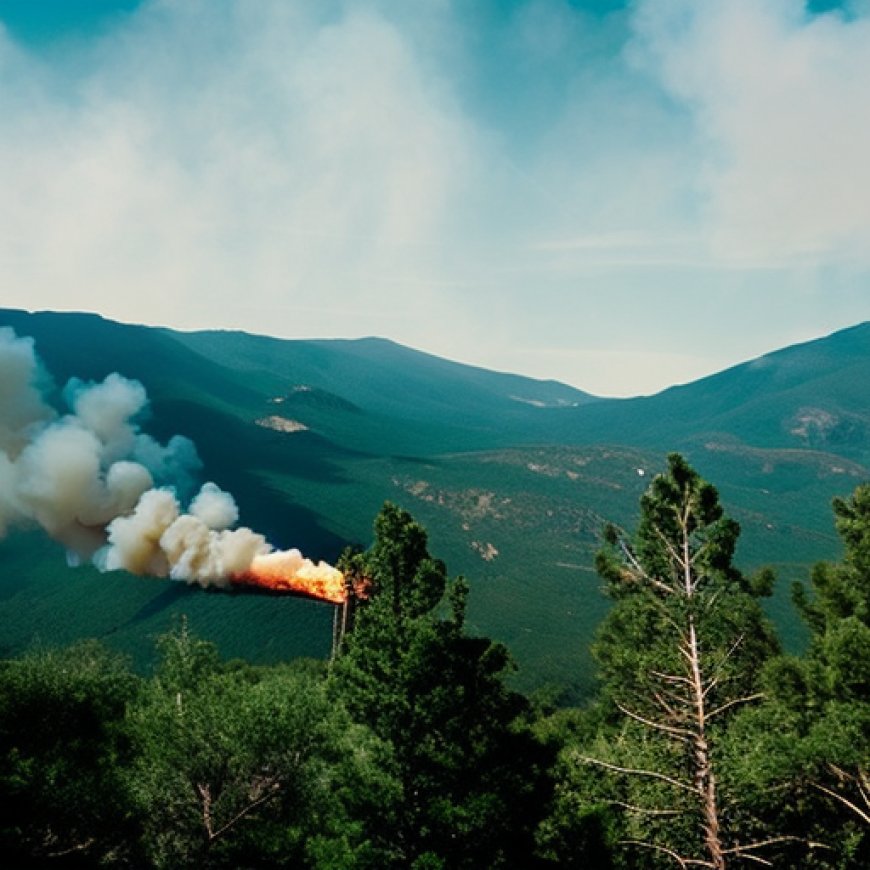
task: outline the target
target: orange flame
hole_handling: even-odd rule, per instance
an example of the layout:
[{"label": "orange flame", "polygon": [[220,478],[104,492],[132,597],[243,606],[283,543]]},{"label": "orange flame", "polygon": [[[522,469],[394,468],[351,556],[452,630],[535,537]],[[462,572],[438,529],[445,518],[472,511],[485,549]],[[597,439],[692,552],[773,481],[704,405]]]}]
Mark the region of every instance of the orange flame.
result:
[{"label": "orange flame", "polygon": [[347,584],[341,571],[325,562],[314,563],[295,550],[268,553],[255,557],[248,569],[230,577],[232,585],[253,587],[283,593],[303,595],[337,604],[343,604],[348,598]]}]

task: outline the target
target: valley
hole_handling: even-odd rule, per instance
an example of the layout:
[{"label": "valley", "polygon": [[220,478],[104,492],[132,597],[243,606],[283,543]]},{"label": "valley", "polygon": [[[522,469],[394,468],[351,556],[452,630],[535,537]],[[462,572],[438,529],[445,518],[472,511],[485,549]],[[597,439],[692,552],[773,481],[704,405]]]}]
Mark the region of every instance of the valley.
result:
[{"label": "valley", "polygon": [[[212,480],[235,496],[244,522],[281,547],[297,546],[314,558],[335,560],[346,546],[368,546],[372,519],[386,499],[401,505],[428,527],[433,552],[470,581],[469,628],[507,643],[519,666],[516,682],[525,690],[547,687],[571,702],[587,697],[595,685],[588,645],[607,606],[592,565],[605,522],[630,527],[636,519],[638,499],[671,450],[678,450],[719,489],[726,509],[743,527],[736,562],[747,571],[772,565],[779,580],[767,607],[787,643],[797,650],[805,637],[788,598],[791,581],[805,579],[812,563],[840,555],[829,503],[870,477],[870,396],[870,325],[862,325],[816,342],[789,348],[694,383],[640,399],[600,399],[567,386],[463,366],[377,339],[354,341],[284,341],[237,333],[184,333],[114,323],[94,316],[0,310],[0,325],[34,337],[37,352],[55,381],[54,398],[70,376],[96,380],[115,370],[144,383],[151,401],[143,429],[163,441],[178,433],[194,441],[202,464],[198,481]],[[0,619],[5,654],[93,635],[128,654],[141,670],[148,667],[155,637],[183,612],[200,635],[217,641],[225,655],[261,662],[329,655],[332,609],[323,603],[204,591],[177,583],[67,566],[63,550],[32,530],[14,530],[0,542]]]}]

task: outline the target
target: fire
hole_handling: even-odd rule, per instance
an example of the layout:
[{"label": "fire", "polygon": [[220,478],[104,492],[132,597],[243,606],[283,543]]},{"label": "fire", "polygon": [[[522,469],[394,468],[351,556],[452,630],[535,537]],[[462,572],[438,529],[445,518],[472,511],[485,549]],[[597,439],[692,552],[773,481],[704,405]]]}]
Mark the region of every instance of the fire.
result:
[{"label": "fire", "polygon": [[348,594],[345,576],[336,568],[322,561],[316,564],[303,556],[298,550],[274,552],[256,556],[247,570],[231,575],[232,585],[250,586],[273,591],[299,594],[341,605],[347,600]]}]

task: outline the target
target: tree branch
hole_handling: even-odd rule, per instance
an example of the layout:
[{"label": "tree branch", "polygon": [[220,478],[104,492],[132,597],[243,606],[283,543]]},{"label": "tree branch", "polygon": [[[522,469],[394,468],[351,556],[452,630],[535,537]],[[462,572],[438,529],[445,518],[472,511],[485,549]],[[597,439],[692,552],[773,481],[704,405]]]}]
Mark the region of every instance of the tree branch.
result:
[{"label": "tree branch", "polygon": [[719,680],[718,676],[714,676],[714,677],[706,681],[706,685],[702,687],[701,697],[705,699],[708,694],[719,684]]},{"label": "tree branch", "polygon": [[744,703],[748,703],[763,698],[764,694],[759,692],[751,695],[734,699],[716,708],[712,711],[708,713],[706,717],[708,721],[715,716],[733,706]]},{"label": "tree branch", "polygon": [[658,526],[654,526],[654,531],[664,545],[674,563],[675,563],[683,568],[683,561],[672,544],[667,538],[667,537]]},{"label": "tree branch", "polygon": [[864,811],[857,805],[844,796],[818,783],[811,783],[815,788],[835,799],[851,810],[863,820],[866,824],[870,824],[870,813]]},{"label": "tree branch", "polygon": [[686,784],[672,777],[654,771],[650,771],[639,769],[626,768],[586,756],[578,756],[581,761],[620,773],[627,775],[643,776],[663,781],[692,794],[698,794],[697,788]]},{"label": "tree branch", "polygon": [[626,802],[615,800],[610,800],[606,802],[609,805],[617,806],[637,813],[655,816],[675,816],[685,814],[684,810],[646,808],[637,806]]},{"label": "tree branch", "polygon": [[[660,693],[655,691],[652,693],[654,699],[666,714],[670,716],[675,720],[679,720],[680,716],[677,712]],[[676,700],[682,704],[682,700],[676,695]],[[673,693],[669,693],[673,699],[674,698]]]},{"label": "tree branch", "polygon": [[620,548],[625,558],[635,573],[635,578],[645,580],[653,586],[666,594],[674,594],[674,590],[666,584],[648,574],[640,564],[637,558],[625,542],[620,540]]},{"label": "tree branch", "polygon": [[682,739],[691,739],[693,736],[692,732],[680,727],[667,725],[644,717],[630,710],[617,702],[616,703],[617,708],[627,716],[641,723],[653,728],[658,729]]},{"label": "tree branch", "polygon": [[740,856],[746,860],[755,862],[761,864],[765,866],[773,866],[773,862],[759,856],[748,853],[742,853],[741,851]]},{"label": "tree branch", "polygon": [[93,846],[97,838],[89,838],[82,843],[78,843],[63,849],[55,851],[47,851],[43,854],[48,858],[61,858],[79,852],[85,851]]},{"label": "tree branch", "polygon": [[257,798],[243,808],[234,816],[209,836],[209,840],[213,841],[219,837],[255,809],[272,799],[281,789],[280,783],[274,778],[266,787],[266,791]]},{"label": "tree branch", "polygon": [[714,666],[712,670],[717,673],[721,670],[744,640],[745,635],[741,633],[723,657],[721,661]]},{"label": "tree branch", "polygon": [[690,686],[692,686],[692,681],[688,678],[684,676],[667,674],[653,670],[650,670],[650,674],[666,681],[675,682],[680,682]]},{"label": "tree branch", "polygon": [[754,860],[772,866],[772,862],[760,858],[749,854],[749,850],[759,849],[768,846],[787,842],[800,843],[812,848],[817,848],[830,849],[827,845],[795,836],[784,835],[743,845],[734,846],[723,850],[722,854],[727,855],[731,854],[740,856],[750,860]]},{"label": "tree branch", "polygon": [[660,852],[672,858],[682,868],[687,868],[691,866],[696,866],[714,868],[713,864],[709,862],[697,859],[691,859],[685,858],[669,848],[656,844],[638,840],[627,839],[619,841],[622,845],[632,845],[649,849]]},{"label": "tree branch", "polygon": [[837,777],[843,782],[853,782],[862,798],[865,805],[870,809],[870,796],[867,795],[870,791],[870,777],[864,769],[859,765],[857,767],[857,772],[853,774],[830,762],[828,766]]}]

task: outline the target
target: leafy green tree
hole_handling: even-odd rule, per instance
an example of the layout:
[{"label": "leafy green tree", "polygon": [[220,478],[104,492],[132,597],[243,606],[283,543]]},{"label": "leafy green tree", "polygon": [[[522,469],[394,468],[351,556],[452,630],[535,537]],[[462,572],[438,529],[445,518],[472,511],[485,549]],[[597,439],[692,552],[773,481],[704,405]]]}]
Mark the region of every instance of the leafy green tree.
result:
[{"label": "leafy green tree", "polygon": [[124,772],[133,760],[125,722],[126,707],[135,696],[138,682],[123,661],[95,642],[85,642],[65,649],[40,651],[0,664],[0,805],[0,849],[5,867],[95,866],[103,862],[121,865],[130,855],[129,845],[138,839]]},{"label": "leafy green tree", "polygon": [[380,772],[382,755],[389,757],[365,729],[351,724],[341,708],[326,697],[324,679],[290,666],[259,668],[221,665],[214,646],[192,636],[185,625],[161,638],[162,664],[134,713],[139,755],[133,779],[144,825],[148,861],[155,867],[325,866],[330,867],[365,866],[372,850],[350,810],[367,795],[377,802],[391,783]]},{"label": "leafy green tree", "polygon": [[757,809],[775,819],[779,829],[806,835],[823,846],[806,855],[794,850],[788,859],[807,867],[862,868],[870,865],[870,483],[857,488],[850,499],[834,499],[835,524],[844,544],[844,556],[840,563],[823,563],[814,567],[809,590],[797,584],[794,597],[810,628],[811,640],[806,656],[777,659],[765,670],[766,700],[762,706],[742,716],[738,729],[750,738],[739,740],[734,755]]},{"label": "leafy green tree", "polygon": [[553,798],[536,833],[538,854],[543,866],[582,870],[610,870],[617,866],[614,844],[619,838],[619,819],[613,805],[593,794],[592,782],[598,775],[597,771],[579,762],[578,748],[590,746],[605,726],[603,705],[595,704],[585,710],[565,709],[551,711],[535,726],[539,736],[555,749],[557,755],[553,770],[555,785]]},{"label": "leafy green tree", "polygon": [[777,650],[777,641],[756,599],[771,590],[772,577],[768,572],[748,579],[732,564],[740,526],[724,515],[715,487],[702,480],[680,455],[668,456],[668,473],[657,476],[641,499],[639,524],[634,536],[610,526],[596,564],[614,604],[599,631],[593,651],[599,663],[602,689],[594,735],[563,754],[562,800],[576,803],[587,825],[593,824],[618,847],[614,856],[617,866],[705,866],[719,869],[737,861],[761,858],[755,847],[767,838],[741,803],[739,785],[725,782],[721,745],[737,710],[760,699],[758,670]]},{"label": "leafy green tree", "polygon": [[836,527],[844,545],[844,559],[838,564],[820,563],[814,569],[811,582],[812,590],[811,596],[798,584],[795,589],[796,602],[803,613],[813,635],[810,659],[829,670],[826,679],[830,692],[846,698],[867,698],[870,694],[870,660],[854,656],[870,648],[868,637],[870,633],[870,483],[857,488],[850,499],[834,499],[833,506]]},{"label": "leafy green tree", "polygon": [[393,773],[400,789],[397,802],[382,808],[378,829],[385,866],[428,868],[530,866],[533,831],[547,786],[543,750],[529,728],[530,705],[504,683],[511,664],[504,646],[464,634],[467,586],[463,580],[448,582],[444,564],[430,557],[425,530],[406,512],[387,503],[375,521],[375,541],[368,552],[344,558],[342,567],[352,579],[368,581],[370,594],[360,605],[355,624],[331,670],[332,690],[346,705],[356,721],[367,724],[393,749]]}]

